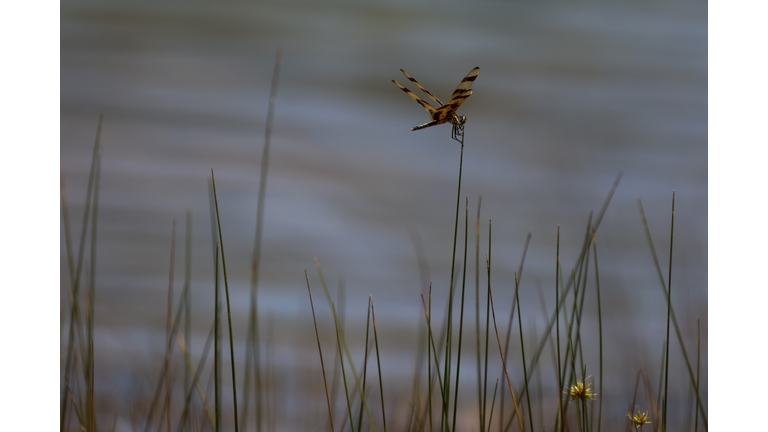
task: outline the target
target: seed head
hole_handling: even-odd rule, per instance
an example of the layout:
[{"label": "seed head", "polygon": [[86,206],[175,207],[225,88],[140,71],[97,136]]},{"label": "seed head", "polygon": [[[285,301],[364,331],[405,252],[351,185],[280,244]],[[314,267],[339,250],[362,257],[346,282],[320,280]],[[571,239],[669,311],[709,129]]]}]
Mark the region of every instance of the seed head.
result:
[{"label": "seed head", "polygon": [[627,414],[628,417],[632,423],[636,428],[641,427],[646,424],[650,424],[651,423],[647,412],[642,412],[638,411],[634,416],[631,412]]},{"label": "seed head", "polygon": [[593,400],[597,394],[592,391],[591,387],[591,383],[586,383],[583,381],[578,381],[573,385],[571,386],[568,392],[571,400]]}]

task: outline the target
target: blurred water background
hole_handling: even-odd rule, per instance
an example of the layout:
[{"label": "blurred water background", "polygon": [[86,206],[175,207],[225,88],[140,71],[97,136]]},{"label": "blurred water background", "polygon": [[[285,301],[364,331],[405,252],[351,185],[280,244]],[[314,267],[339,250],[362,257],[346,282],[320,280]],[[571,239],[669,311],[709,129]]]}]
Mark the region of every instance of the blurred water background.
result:
[{"label": "blurred water background", "polygon": [[[329,367],[335,342],[331,314],[324,302],[313,258],[320,260],[334,296],[343,285],[348,338],[361,359],[368,295],[374,295],[393,428],[406,428],[419,322],[424,320],[419,294],[428,292],[420,276],[414,237],[423,245],[436,304],[445,305],[448,289],[460,147],[444,125],[412,133],[409,129],[428,120],[426,113],[390,82],[395,79],[416,91],[398,70],[404,69],[445,102],[462,77],[477,65],[481,70],[472,95],[458,112],[467,116],[462,195],[469,197],[471,255],[478,199],[482,194],[481,263],[487,247],[487,222],[493,218],[493,279],[496,309],[506,323],[516,271],[528,231],[533,234],[520,287],[524,326],[528,332],[545,327],[537,286],[553,309],[557,226],[561,225],[561,254],[566,277],[577,258],[590,211],[598,212],[619,172],[624,175],[598,231],[605,353],[604,427],[623,427],[638,369],[645,368],[656,384],[665,336],[666,308],[637,207],[642,199],[663,269],[669,261],[669,235],[672,191],[676,191],[672,297],[690,355],[696,348],[696,319],[702,320],[702,396],[707,400],[707,3],[699,1],[455,2],[358,1],[166,2],[88,2],[67,0],[61,3],[61,161],[74,222],[81,221],[92,148],[100,113],[104,114],[95,310],[97,420],[104,427],[118,413],[118,430],[129,430],[132,403],[142,419],[163,360],[172,223],[177,220],[175,303],[183,283],[185,214],[192,209],[192,299],[194,316],[192,351],[198,359],[213,316],[213,265],[207,179],[215,169],[228,273],[238,363],[243,361],[260,169],[270,88],[277,47],[283,50],[267,187],[259,294],[262,338],[273,328],[274,418],[279,430],[324,430],[327,415],[304,275],[308,269]],[[672,422],[681,430],[691,421],[690,386],[675,339],[670,354]],[[461,425],[476,430],[474,350],[463,357]],[[595,295],[587,294],[585,348],[593,355],[597,348]],[[474,257],[467,269],[469,312],[464,336],[474,333]],[[61,253],[61,315],[67,310],[69,282],[62,228]],[[516,381],[523,382],[518,355],[510,356]],[[543,366],[543,382],[552,384],[551,366]],[[596,356],[587,360],[589,374],[597,373]],[[79,238],[79,222],[74,223],[73,238]]]}]

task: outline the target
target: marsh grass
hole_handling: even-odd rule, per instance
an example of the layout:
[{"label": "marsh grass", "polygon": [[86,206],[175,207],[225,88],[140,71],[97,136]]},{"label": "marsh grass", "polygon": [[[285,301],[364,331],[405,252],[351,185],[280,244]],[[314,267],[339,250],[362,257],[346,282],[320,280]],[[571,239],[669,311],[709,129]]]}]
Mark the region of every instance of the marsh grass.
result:
[{"label": "marsh grass", "polygon": [[[604,415],[603,327],[597,240],[598,228],[622,175],[618,176],[596,218],[590,212],[578,258],[565,279],[560,256],[560,229],[558,225],[555,263],[554,308],[544,311],[548,324],[542,333],[531,324],[525,337],[520,294],[522,273],[531,236],[524,243],[520,265],[508,287],[514,288],[504,345],[498,326],[492,286],[492,222],[488,220],[488,250],[486,254],[485,317],[482,316],[480,261],[481,215],[482,196],[478,199],[475,232],[475,327],[474,336],[477,400],[477,424],[469,430],[491,432],[495,414],[499,432],[545,430],[547,417],[554,431],[601,431]],[[186,214],[185,266],[184,285],[174,313],[173,282],[176,245],[175,222],[172,231],[165,351],[153,397],[144,414],[131,407],[131,422],[135,430],[144,415],[144,430],[220,431],[225,423],[234,425],[234,431],[249,429],[249,406],[255,405],[255,430],[275,430],[274,335],[270,319],[268,326],[266,365],[262,368],[258,307],[258,283],[269,145],[280,60],[278,51],[262,165],[253,256],[243,382],[237,381],[229,287],[219,205],[213,169],[209,181],[214,274],[213,301],[214,318],[199,361],[193,361],[190,348],[192,315],[190,286],[191,276],[191,211]],[[464,232],[460,298],[456,298],[456,252],[458,247],[464,143],[462,134],[450,278],[442,324],[438,327],[432,317],[433,289],[430,281],[427,296],[421,293],[423,311],[410,413],[404,429],[408,432],[452,432],[464,429],[457,421],[459,411],[472,411],[459,404],[468,387],[460,387],[465,313],[473,307],[465,305],[469,230],[469,197],[465,197]],[[61,336],[67,340],[61,388],[61,431],[75,430],[96,431],[94,380],[94,320],[96,244],[101,151],[100,140],[102,121],[100,117],[95,141],[78,253],[74,259],[66,188],[62,171],[61,198],[69,278],[67,319],[62,322]],[[305,274],[320,362],[318,375],[322,375],[328,416],[318,428],[335,432],[387,429],[387,417],[400,421],[386,404],[379,340],[373,297],[369,297],[361,372],[358,368],[345,332],[343,282],[339,302],[334,302],[318,259],[314,261],[329,310],[333,313],[335,367],[344,390],[345,412],[340,424],[334,421],[336,373],[329,381],[320,336],[328,330],[317,321],[308,274]],[[707,415],[700,393],[701,342],[698,334],[696,370],[691,366],[671,300],[672,255],[674,235],[674,197],[673,193],[669,272],[665,283],[641,202],[637,204],[667,305],[667,330],[656,397],[646,370],[637,371],[634,395],[612,395],[633,400],[625,413],[606,412],[613,419],[624,417],[627,430],[649,424],[654,431],[667,429],[667,406],[669,398],[670,328],[674,328],[695,397],[695,432],[700,418],[706,431]],[[583,326],[586,292],[595,290],[598,325],[597,375],[588,375],[585,352]],[[229,345],[233,413],[223,411],[221,349]],[[551,348],[556,389],[542,386],[540,360],[546,345]],[[369,383],[370,351],[375,348],[380,409],[371,403],[376,384]],[[519,331],[520,359],[509,359],[510,337],[515,314]],[[223,275],[228,337],[221,338],[220,270]],[[88,275],[84,318],[81,314],[80,281],[83,268]],[[182,359],[183,375],[177,372],[173,347],[178,344]],[[499,354],[489,349],[491,319]],[[555,394],[558,402],[545,407],[544,392]],[[90,220],[90,260],[83,259]],[[495,378],[489,370],[499,360],[502,372]],[[213,408],[209,386],[202,385],[205,374],[213,384]],[[239,412],[237,386],[242,384],[243,403]],[[508,391],[513,406],[505,413],[505,395]],[[205,367],[213,343],[213,367]],[[488,380],[496,380],[489,402]],[[422,363],[426,363],[427,377],[421,377]],[[180,398],[173,398],[178,386],[183,388]],[[537,408],[538,426],[534,424],[534,404]],[[114,431],[118,419],[114,416],[110,429]]]}]

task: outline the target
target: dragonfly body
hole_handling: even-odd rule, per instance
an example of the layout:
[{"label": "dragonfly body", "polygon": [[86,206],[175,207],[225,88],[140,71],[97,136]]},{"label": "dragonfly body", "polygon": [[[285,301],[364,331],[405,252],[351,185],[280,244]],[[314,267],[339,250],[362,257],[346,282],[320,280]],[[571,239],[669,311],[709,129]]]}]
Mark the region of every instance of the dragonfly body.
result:
[{"label": "dragonfly body", "polygon": [[452,135],[454,139],[463,132],[463,127],[466,122],[466,117],[462,115],[457,115],[456,112],[461,104],[472,94],[471,86],[479,74],[479,67],[475,67],[466,75],[453,93],[449,102],[445,105],[436,97],[427,90],[410,75],[401,69],[402,73],[431,99],[437,104],[437,108],[417,95],[396,81],[392,80],[396,85],[424,108],[429,114],[432,120],[424,124],[412,128],[411,130],[418,130],[444,123],[450,123],[454,126]]}]

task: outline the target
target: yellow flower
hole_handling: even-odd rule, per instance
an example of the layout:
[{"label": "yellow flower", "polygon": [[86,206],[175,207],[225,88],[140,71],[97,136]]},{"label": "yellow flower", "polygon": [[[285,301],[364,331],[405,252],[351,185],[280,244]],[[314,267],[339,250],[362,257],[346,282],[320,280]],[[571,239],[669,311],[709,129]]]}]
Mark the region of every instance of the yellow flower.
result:
[{"label": "yellow flower", "polygon": [[571,400],[593,400],[597,394],[592,391],[591,387],[591,383],[586,383],[586,385],[584,381],[577,381],[576,384],[572,385],[569,390],[569,395]]},{"label": "yellow flower", "polygon": [[627,414],[628,418],[629,418],[636,428],[641,427],[646,424],[650,424],[651,423],[647,412],[642,412],[638,411],[638,413],[633,415],[631,412]]}]

